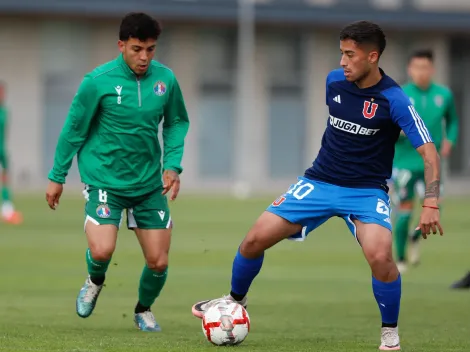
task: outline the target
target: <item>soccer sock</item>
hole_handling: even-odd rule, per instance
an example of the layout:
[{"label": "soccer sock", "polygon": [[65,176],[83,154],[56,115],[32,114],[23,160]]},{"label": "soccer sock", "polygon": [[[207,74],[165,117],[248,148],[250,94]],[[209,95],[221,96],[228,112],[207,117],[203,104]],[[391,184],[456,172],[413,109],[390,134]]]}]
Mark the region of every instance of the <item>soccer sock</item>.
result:
[{"label": "soccer sock", "polygon": [[235,300],[240,301],[245,297],[254,279],[260,271],[262,266],[264,257],[264,253],[259,257],[254,259],[250,259],[243,257],[239,250],[238,250],[234,260],[232,270],[231,291],[231,295]]},{"label": "soccer sock", "polygon": [[397,221],[395,227],[396,228],[395,233],[395,241],[397,257],[397,261],[405,261],[406,255],[406,249],[408,240],[409,226],[411,218],[411,212],[399,212]]},{"label": "soccer sock", "polygon": [[382,327],[397,327],[400,307],[401,293],[401,276],[399,275],[396,281],[388,283],[382,282],[378,280],[373,277],[372,280],[373,292],[379,308],[381,313],[382,321]]},{"label": "soccer sock", "polygon": [[86,260],[88,268],[88,272],[90,276],[90,280],[97,285],[102,285],[105,280],[105,275],[111,260],[110,258],[108,261],[98,261],[92,258],[91,253],[89,247],[86,252]]},{"label": "soccer sock", "polygon": [[3,202],[9,202],[11,201],[9,188],[5,185],[3,185],[2,188],[2,198]]},{"label": "soccer sock", "polygon": [[139,290],[139,299],[138,303],[136,307],[135,313],[139,313],[148,310],[158,296],[160,295],[161,291],[165,284],[167,277],[168,272],[168,268],[161,272],[157,272],[150,269],[145,265],[140,279]]}]

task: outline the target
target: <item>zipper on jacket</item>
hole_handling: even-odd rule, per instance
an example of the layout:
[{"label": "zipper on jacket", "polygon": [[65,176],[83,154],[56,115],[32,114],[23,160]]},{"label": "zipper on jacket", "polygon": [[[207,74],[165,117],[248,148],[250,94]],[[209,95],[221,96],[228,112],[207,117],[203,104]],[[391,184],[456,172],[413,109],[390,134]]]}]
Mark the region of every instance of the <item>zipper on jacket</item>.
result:
[{"label": "zipper on jacket", "polygon": [[136,78],[138,87],[138,97],[139,107],[143,106],[142,105],[141,96],[141,86],[139,78]]}]

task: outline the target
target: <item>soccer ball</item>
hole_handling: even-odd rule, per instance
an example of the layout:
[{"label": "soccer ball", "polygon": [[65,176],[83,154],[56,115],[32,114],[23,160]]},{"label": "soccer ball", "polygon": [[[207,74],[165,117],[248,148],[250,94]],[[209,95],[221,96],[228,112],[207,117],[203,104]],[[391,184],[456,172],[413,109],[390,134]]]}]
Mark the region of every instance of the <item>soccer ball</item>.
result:
[{"label": "soccer ball", "polygon": [[230,300],[221,300],[213,305],[204,313],[202,321],[202,330],[207,340],[213,344],[219,346],[226,346],[237,345],[243,342],[247,336],[250,330],[250,319],[247,312],[243,306]]}]

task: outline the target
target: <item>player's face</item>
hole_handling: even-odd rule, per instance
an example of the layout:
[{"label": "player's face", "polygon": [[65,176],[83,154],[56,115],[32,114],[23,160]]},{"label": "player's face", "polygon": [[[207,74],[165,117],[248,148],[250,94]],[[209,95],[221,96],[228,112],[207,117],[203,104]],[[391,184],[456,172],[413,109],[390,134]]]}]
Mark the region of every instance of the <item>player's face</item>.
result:
[{"label": "player's face", "polygon": [[410,62],[408,68],[408,73],[413,82],[420,87],[424,88],[428,87],[432,79],[434,73],[434,69],[433,64],[429,59],[425,58],[413,58]]},{"label": "player's face", "polygon": [[155,54],[156,46],[156,39],[149,39],[143,42],[135,38],[131,38],[126,41],[119,41],[118,44],[119,48],[123,55],[124,60],[135,74],[140,75],[145,74]]},{"label": "player's face", "polygon": [[361,80],[367,76],[371,70],[374,64],[376,64],[378,60],[378,55],[377,51],[366,50],[366,48],[358,46],[356,42],[350,39],[340,41],[341,59],[340,64],[343,68],[346,79],[351,82],[356,82]]}]

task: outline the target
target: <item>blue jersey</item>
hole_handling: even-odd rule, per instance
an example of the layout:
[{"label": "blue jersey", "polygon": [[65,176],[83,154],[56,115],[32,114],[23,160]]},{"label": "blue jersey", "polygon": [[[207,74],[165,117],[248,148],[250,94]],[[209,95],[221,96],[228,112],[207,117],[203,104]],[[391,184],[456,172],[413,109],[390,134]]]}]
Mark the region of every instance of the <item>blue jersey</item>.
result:
[{"label": "blue jersey", "polygon": [[386,179],[391,178],[395,144],[402,129],[415,148],[433,141],[424,123],[399,85],[381,70],[382,78],[376,85],[368,88],[360,89],[355,83],[347,81],[344,75],[343,69],[337,69],[328,74],[326,82],[326,103],[329,109],[329,119],[322,140],[320,151],[312,166],[304,172],[306,178],[317,180],[340,186],[355,188],[378,188],[388,191]]}]

